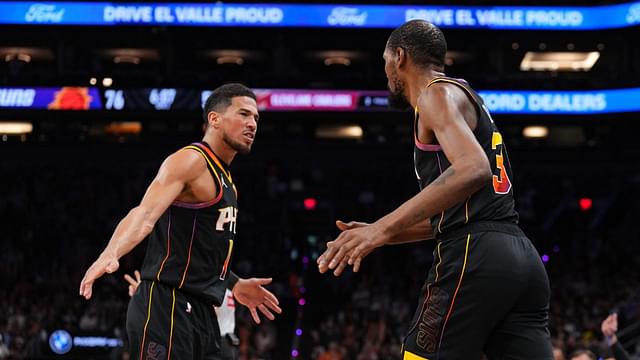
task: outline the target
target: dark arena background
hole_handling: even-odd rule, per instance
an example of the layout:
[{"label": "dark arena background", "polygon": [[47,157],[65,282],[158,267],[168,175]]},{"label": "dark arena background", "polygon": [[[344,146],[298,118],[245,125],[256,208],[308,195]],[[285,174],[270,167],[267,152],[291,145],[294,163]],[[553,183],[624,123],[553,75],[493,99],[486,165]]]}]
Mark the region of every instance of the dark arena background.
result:
[{"label": "dark arena background", "polygon": [[338,234],[335,219],[373,222],[419,192],[413,168],[412,112],[389,110],[382,52],[391,30],[412,18],[426,19],[443,28],[449,45],[445,69],[449,76],[466,79],[483,97],[508,146],[520,224],[539,251],[551,281],[550,330],[557,359],[569,359],[574,350],[589,349],[602,359],[613,357],[600,325],[610,313],[618,313],[618,340],[633,360],[640,357],[640,2],[568,0],[381,2],[338,3],[281,1],[277,3],[217,2],[0,2],[0,359],[138,359],[128,353],[125,320],[129,297],[123,275],[141,267],[146,242],[121,259],[119,270],[96,281],[90,302],[77,295],[81,277],[107,243],[117,223],[139,202],[165,156],[202,137],[202,104],[212,89],[228,82],[240,82],[256,90],[261,117],[252,154],[237,156],[231,166],[239,193],[239,211],[232,269],[241,276],[274,277],[269,289],[279,297],[284,312],[274,320],[255,325],[245,307],[237,305],[235,334],[240,338],[239,359],[291,359],[336,360],[401,359],[400,345],[417,305],[418,294],[432,262],[433,241],[383,247],[367,257],[359,274],[348,270],[340,278],[318,272],[315,260]]}]

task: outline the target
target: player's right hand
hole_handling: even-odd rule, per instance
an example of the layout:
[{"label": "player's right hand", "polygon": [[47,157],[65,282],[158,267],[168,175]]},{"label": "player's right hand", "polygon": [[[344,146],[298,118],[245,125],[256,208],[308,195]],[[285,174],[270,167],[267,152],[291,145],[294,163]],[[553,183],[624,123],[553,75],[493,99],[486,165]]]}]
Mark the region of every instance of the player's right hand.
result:
[{"label": "player's right hand", "polygon": [[347,230],[366,226],[371,224],[362,222],[352,221],[346,223],[340,220],[336,220],[336,226],[337,226],[339,230],[343,231]]},{"label": "player's right hand", "polygon": [[103,253],[91,266],[87,271],[80,285],[79,294],[89,301],[92,295],[92,286],[94,281],[106,273],[114,273],[119,267],[119,263],[117,257],[115,256]]},{"label": "player's right hand", "polygon": [[128,289],[128,293],[130,297],[132,297],[137,289],[141,282],[141,275],[139,271],[135,269],[134,273],[135,279],[128,274],[124,274],[124,278],[129,284]]},{"label": "player's right hand", "polygon": [[[370,225],[370,224],[362,222],[352,221],[346,223],[340,220],[336,220],[336,225],[340,231],[344,231],[364,227]],[[318,268],[320,273],[325,273],[329,268],[329,264],[326,260],[326,256],[327,252],[325,251],[317,260]],[[344,258],[338,265],[334,271],[334,276],[340,276],[348,264],[348,258],[352,255],[352,251],[348,253],[349,256]],[[358,265],[359,268],[359,262]]]}]

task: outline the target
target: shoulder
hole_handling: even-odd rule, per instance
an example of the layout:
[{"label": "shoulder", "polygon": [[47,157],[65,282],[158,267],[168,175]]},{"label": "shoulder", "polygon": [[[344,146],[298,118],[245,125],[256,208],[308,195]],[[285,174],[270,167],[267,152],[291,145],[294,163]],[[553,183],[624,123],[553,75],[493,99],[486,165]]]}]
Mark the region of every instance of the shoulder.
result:
[{"label": "shoulder", "polygon": [[204,171],[206,171],[206,162],[203,156],[195,150],[191,150],[187,148],[182,148],[168,156],[161,165],[160,172],[172,178],[177,178],[187,180],[192,179],[200,175]]},{"label": "shoulder", "polygon": [[468,102],[468,99],[463,89],[456,85],[448,82],[440,81],[442,82],[437,82],[424,89],[418,98],[418,106],[426,105],[424,111],[434,106],[461,106]]},{"label": "shoulder", "polygon": [[473,105],[464,90],[457,85],[446,82],[437,82],[424,89],[418,98],[418,110],[420,117],[425,119],[430,123],[445,119],[450,116],[458,115],[466,112],[467,108]]}]

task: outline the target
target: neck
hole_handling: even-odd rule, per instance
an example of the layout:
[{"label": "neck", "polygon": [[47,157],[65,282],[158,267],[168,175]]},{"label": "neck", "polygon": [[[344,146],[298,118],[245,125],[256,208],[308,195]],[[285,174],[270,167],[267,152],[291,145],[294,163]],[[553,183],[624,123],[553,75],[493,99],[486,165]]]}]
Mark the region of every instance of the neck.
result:
[{"label": "neck", "polygon": [[444,76],[444,72],[439,68],[429,68],[425,70],[423,69],[417,69],[411,74],[407,77],[406,85],[407,97],[409,101],[413,108],[417,107],[419,97],[426,88],[426,87],[434,78]]},{"label": "neck", "polygon": [[221,133],[215,133],[212,131],[208,130],[205,134],[202,140],[209,144],[212,149],[215,153],[227,166],[230,165],[237,151],[233,149],[224,141]]}]

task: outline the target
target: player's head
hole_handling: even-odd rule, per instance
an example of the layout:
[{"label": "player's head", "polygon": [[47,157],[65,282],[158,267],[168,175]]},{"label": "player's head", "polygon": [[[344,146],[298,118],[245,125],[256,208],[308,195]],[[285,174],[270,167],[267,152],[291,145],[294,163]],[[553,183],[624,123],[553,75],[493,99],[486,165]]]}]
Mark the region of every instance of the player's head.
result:
[{"label": "player's head", "polygon": [[443,70],[447,48],[445,36],[438,27],[424,20],[411,20],[396,28],[388,38],[383,56],[385,63],[385,72],[387,76],[390,93],[389,99],[391,107],[404,108],[409,107],[409,102],[405,93],[405,79],[408,67],[411,66],[426,70],[432,68]]},{"label": "player's head", "polygon": [[588,350],[576,350],[578,351],[574,351],[569,357],[569,360],[597,360],[597,359],[596,355],[592,352]]},{"label": "player's head", "polygon": [[257,129],[257,123],[259,117],[255,93],[244,85],[236,83],[229,83],[221,86],[214,90],[205,102],[204,109],[204,116],[206,131],[218,131],[223,141],[231,148],[240,153],[248,153],[251,149]]}]

